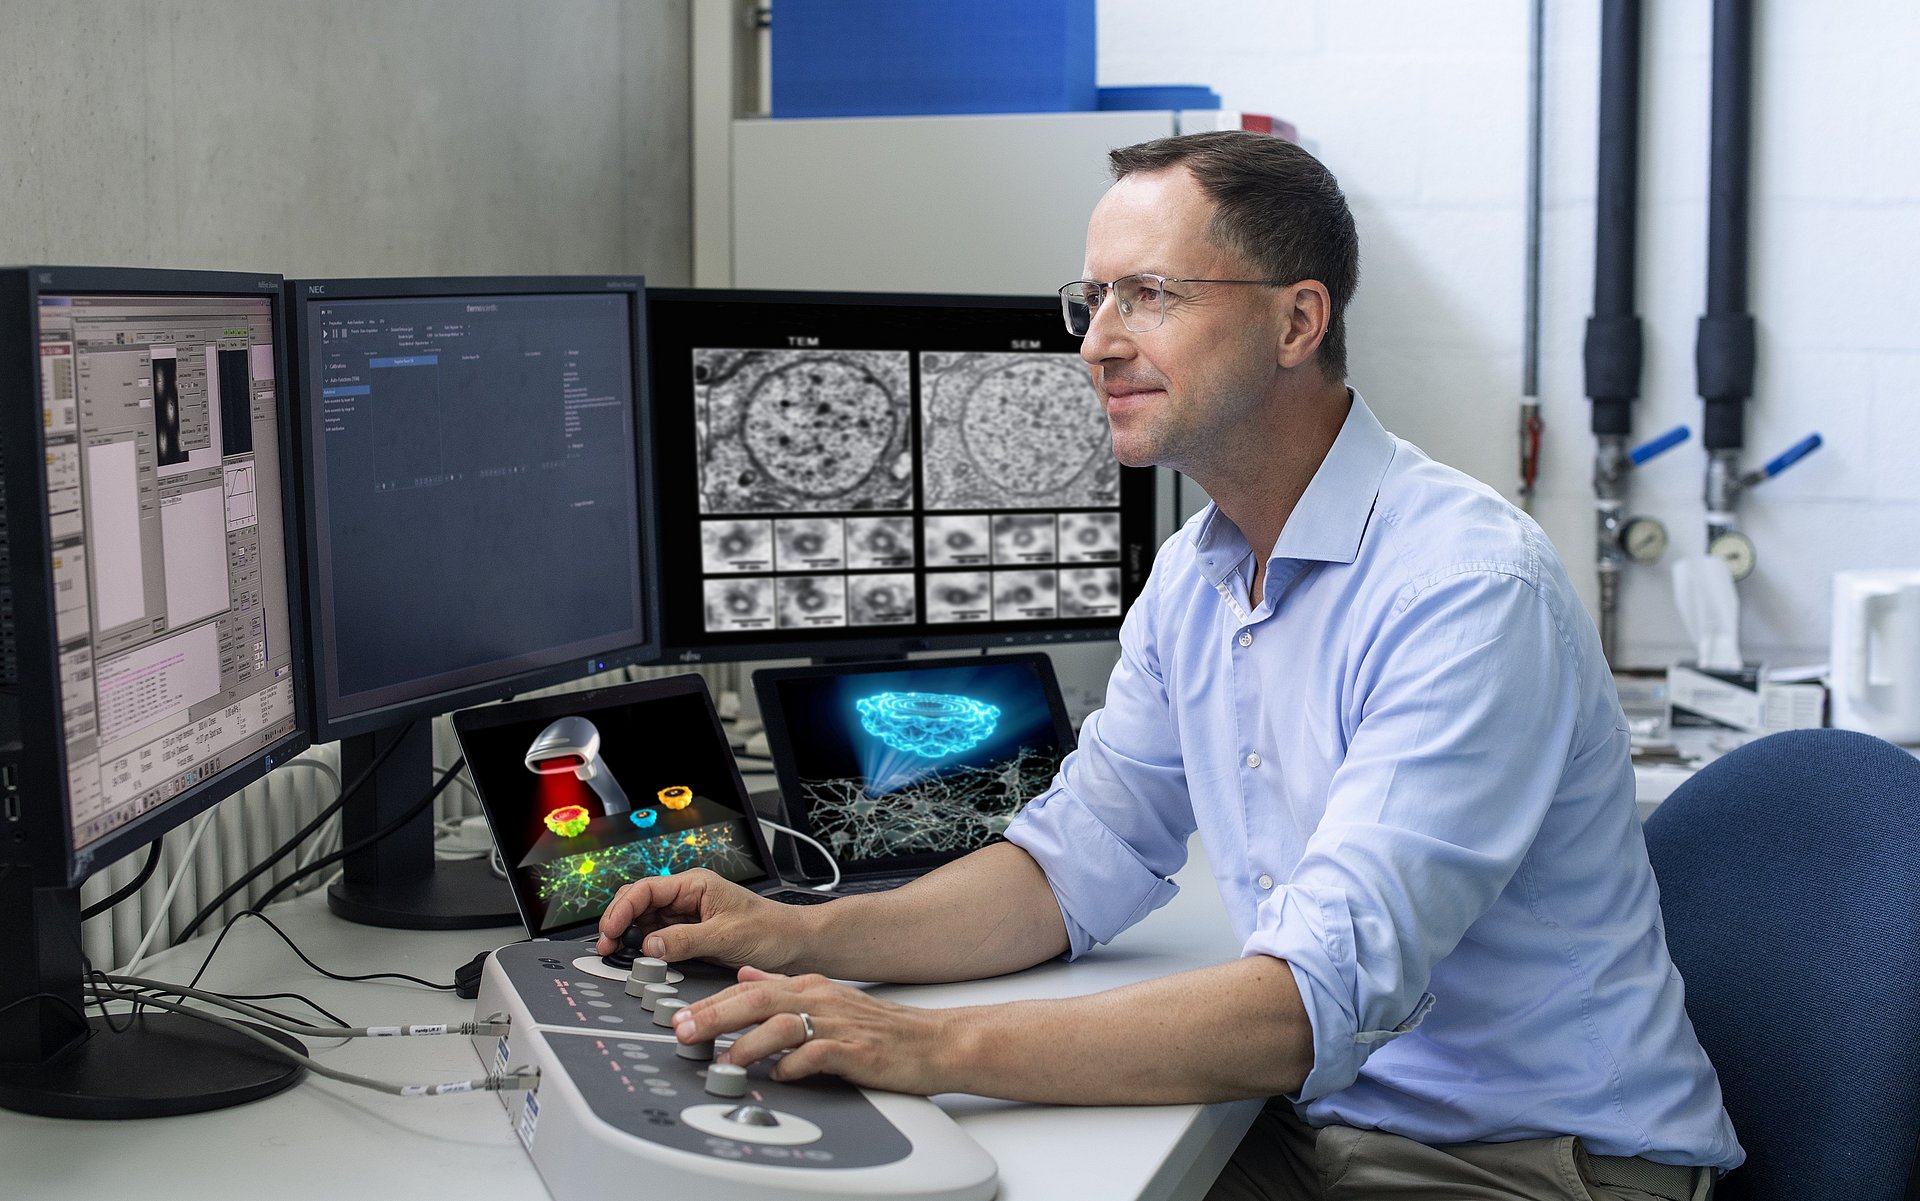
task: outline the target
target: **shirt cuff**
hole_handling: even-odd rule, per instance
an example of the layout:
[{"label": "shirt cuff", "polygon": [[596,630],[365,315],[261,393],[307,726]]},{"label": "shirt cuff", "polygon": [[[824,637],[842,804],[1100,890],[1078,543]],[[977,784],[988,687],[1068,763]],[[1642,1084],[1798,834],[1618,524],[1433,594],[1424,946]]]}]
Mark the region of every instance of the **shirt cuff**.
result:
[{"label": "shirt cuff", "polygon": [[1176,896],[1179,886],[1153,872],[1113,831],[1063,789],[1057,788],[1032,800],[1006,829],[1005,838],[1026,851],[1044,871],[1064,919],[1070,942],[1069,958],[1077,958],[1097,944],[1104,944]]},{"label": "shirt cuff", "polygon": [[1310,1023],[1315,1061],[1299,1092],[1288,1097],[1297,1103],[1306,1103],[1348,1087],[1356,1080],[1367,1057],[1377,1048],[1419,1026],[1436,999],[1424,992],[1410,1004],[1389,995],[1366,995],[1355,956],[1352,923],[1345,896],[1336,890],[1281,886],[1260,908],[1258,926],[1241,950],[1243,955],[1264,954],[1288,963]]}]

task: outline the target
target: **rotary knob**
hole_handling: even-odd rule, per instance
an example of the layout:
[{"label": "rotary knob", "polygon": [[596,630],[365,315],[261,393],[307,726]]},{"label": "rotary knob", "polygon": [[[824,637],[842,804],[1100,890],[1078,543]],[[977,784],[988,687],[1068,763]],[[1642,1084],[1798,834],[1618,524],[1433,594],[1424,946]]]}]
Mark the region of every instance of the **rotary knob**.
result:
[{"label": "rotary knob", "polygon": [[705,1073],[705,1090],[713,1096],[731,1099],[744,1096],[748,1087],[747,1069],[741,1066],[732,1064],[715,1064]]}]

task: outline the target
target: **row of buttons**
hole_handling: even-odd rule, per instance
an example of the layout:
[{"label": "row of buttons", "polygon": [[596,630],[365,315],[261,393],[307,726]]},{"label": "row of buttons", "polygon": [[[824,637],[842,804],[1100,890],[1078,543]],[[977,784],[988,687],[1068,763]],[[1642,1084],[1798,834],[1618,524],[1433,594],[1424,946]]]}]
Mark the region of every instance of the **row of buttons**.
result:
[{"label": "row of buttons", "polygon": [[833,1153],[815,1148],[791,1148],[775,1146],[760,1146],[744,1145],[725,1139],[710,1136],[706,1141],[712,1154],[718,1157],[732,1159],[741,1159],[754,1156],[770,1159],[804,1160],[819,1163],[831,1162],[834,1158]]},{"label": "row of buttons", "polygon": [[[1258,769],[1264,761],[1258,752],[1249,752],[1244,760],[1248,769]],[[1271,874],[1261,873],[1256,882],[1261,890],[1269,890],[1275,885]],[[1253,636],[1250,630],[1242,629],[1238,636],[1238,644],[1243,648],[1252,646]]]}]

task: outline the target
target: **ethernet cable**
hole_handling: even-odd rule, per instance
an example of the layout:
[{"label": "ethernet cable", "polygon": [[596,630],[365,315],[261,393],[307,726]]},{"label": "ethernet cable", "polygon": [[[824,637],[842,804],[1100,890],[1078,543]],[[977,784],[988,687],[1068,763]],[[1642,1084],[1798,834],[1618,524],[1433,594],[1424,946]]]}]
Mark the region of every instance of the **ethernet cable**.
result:
[{"label": "ethernet cable", "polygon": [[827,848],[816,839],[784,825],[774,822],[763,817],[760,824],[782,834],[808,844],[817,849],[828,865],[831,873],[831,879],[825,884],[814,886],[815,891],[830,892],[839,885],[841,878],[841,870],[835,857]]}]

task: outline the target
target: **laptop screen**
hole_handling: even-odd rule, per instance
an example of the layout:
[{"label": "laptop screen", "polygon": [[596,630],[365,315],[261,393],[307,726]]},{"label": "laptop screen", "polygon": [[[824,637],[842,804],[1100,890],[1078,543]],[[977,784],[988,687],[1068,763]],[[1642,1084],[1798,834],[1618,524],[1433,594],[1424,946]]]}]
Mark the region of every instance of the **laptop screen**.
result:
[{"label": "laptop screen", "polygon": [[465,710],[455,715],[455,726],[530,934],[546,937],[597,919],[620,886],[637,878],[704,868],[751,887],[774,883],[764,842],[703,680],[692,675]]},{"label": "laptop screen", "polygon": [[847,877],[924,872],[997,840],[1025,802],[1048,787],[1074,739],[1049,659],[1043,653],[759,671],[753,678],[782,793],[792,823],[832,851]]}]

